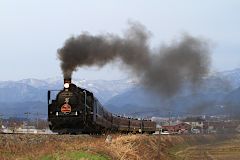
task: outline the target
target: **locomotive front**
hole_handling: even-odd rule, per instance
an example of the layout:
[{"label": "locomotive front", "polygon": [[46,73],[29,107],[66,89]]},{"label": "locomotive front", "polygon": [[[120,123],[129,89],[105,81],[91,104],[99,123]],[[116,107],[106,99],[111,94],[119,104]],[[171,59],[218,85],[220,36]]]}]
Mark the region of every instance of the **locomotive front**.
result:
[{"label": "locomotive front", "polygon": [[51,101],[51,103],[49,102],[50,100],[50,96],[51,94],[49,90],[48,95],[48,103],[49,101],[48,108],[48,116],[49,126],[52,131],[60,133],[75,133],[79,131],[80,124],[83,124],[84,119],[83,115],[84,105],[82,102],[82,96],[79,92],[77,86],[71,83],[71,79],[64,79],[64,88],[56,95],[56,99]]}]

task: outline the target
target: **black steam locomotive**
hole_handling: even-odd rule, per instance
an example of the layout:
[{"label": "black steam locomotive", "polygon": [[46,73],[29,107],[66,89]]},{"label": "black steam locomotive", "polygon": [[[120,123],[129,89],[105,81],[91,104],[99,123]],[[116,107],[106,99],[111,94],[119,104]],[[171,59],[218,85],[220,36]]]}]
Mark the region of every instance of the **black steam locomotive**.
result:
[{"label": "black steam locomotive", "polygon": [[64,79],[64,86],[63,90],[60,90],[56,96],[56,99],[50,102],[51,91],[48,91],[48,116],[49,126],[52,131],[60,134],[64,134],[68,133],[72,134],[85,133],[102,133],[107,131],[114,132],[121,132],[126,133],[131,132],[136,133],[141,132],[151,133],[155,132],[156,128],[156,123],[149,120],[141,120],[123,117],[115,115],[109,112],[104,108],[93,94],[87,90],[77,87],[75,84],[71,83],[71,79]]}]

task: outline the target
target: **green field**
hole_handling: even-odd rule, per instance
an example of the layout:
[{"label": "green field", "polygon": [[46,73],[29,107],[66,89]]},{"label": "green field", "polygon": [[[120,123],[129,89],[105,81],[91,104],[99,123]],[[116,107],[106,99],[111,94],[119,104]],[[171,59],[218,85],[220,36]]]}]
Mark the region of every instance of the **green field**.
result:
[{"label": "green field", "polygon": [[110,159],[106,156],[98,154],[94,154],[83,152],[79,152],[75,151],[73,152],[57,153],[56,153],[52,155],[46,155],[42,157],[39,158],[39,160],[82,160],[80,159],[89,160],[108,160]]}]

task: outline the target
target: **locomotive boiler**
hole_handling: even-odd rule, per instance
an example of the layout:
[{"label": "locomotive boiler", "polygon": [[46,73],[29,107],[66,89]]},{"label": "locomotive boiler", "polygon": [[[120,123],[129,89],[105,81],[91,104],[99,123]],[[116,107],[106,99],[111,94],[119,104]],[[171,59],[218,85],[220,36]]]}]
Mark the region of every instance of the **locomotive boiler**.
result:
[{"label": "locomotive boiler", "polygon": [[151,133],[155,132],[156,128],[156,123],[152,121],[148,120],[142,120],[125,117],[118,116],[109,112],[105,109],[94,95],[93,93],[85,89],[78,87],[70,81],[72,79],[64,79],[64,88],[57,93],[56,98],[50,101],[51,97],[51,91],[48,91],[48,115],[49,127],[52,131],[60,134],[64,134],[68,133],[72,134],[85,133],[101,133],[109,131],[112,132],[121,132],[126,133],[130,132],[137,133],[142,133],[144,132]]}]

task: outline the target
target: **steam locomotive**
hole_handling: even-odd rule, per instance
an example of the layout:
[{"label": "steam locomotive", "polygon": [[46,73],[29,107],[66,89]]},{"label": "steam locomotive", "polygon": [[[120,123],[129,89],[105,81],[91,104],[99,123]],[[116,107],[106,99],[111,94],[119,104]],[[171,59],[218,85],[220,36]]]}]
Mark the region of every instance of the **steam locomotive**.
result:
[{"label": "steam locomotive", "polygon": [[112,132],[120,132],[127,133],[131,132],[136,133],[141,133],[145,132],[147,133],[151,133],[155,132],[156,128],[156,123],[152,121],[148,120],[142,120],[124,117],[118,116],[111,113],[107,111],[93,94],[93,93],[85,89],[79,88],[75,84],[71,83],[71,79],[64,79],[64,88],[58,92],[55,99],[51,101],[51,91],[48,91],[48,116],[49,126],[52,131],[61,134],[95,133],[101,133],[109,131]]}]

